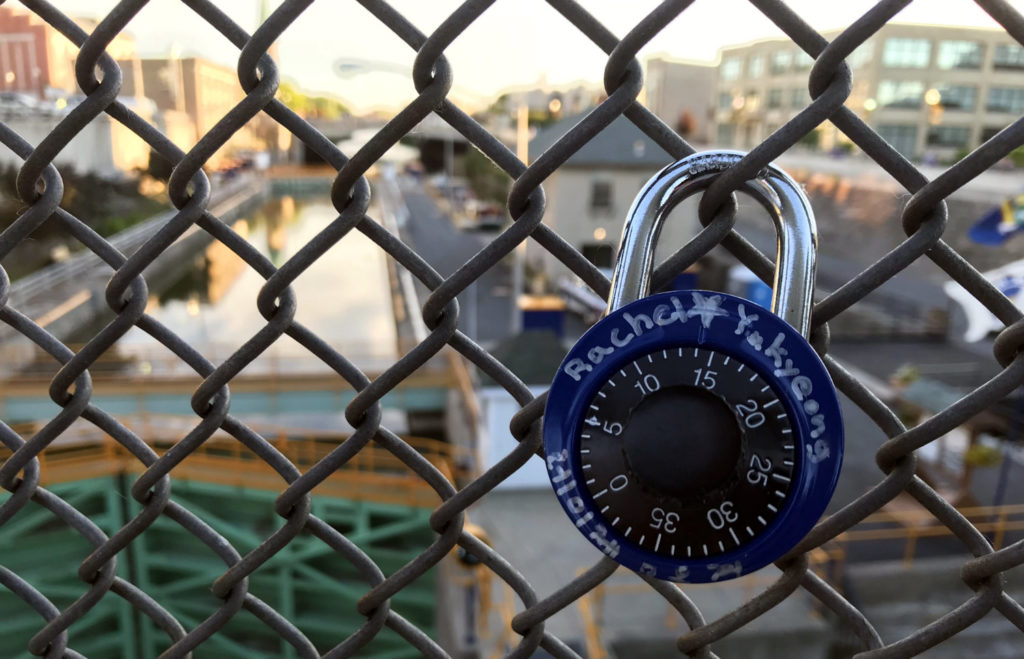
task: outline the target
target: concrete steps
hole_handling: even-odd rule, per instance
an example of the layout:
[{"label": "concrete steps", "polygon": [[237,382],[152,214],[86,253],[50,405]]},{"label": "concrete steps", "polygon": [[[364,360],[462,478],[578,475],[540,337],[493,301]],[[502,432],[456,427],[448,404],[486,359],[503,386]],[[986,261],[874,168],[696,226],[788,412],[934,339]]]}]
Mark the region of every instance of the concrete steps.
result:
[{"label": "concrete steps", "polygon": [[[866,616],[886,643],[892,643],[911,634],[939,618],[969,599],[973,593],[960,579],[959,574],[966,556],[917,560],[908,569],[898,562],[854,564],[847,568],[848,596]],[[1024,655],[1024,634],[997,612],[993,611],[951,638],[919,656],[931,659],[1018,659]],[[1019,601],[1024,594],[1024,572],[1018,569],[1007,572],[1006,592]],[[853,652],[842,651],[835,658],[852,656]]]}]

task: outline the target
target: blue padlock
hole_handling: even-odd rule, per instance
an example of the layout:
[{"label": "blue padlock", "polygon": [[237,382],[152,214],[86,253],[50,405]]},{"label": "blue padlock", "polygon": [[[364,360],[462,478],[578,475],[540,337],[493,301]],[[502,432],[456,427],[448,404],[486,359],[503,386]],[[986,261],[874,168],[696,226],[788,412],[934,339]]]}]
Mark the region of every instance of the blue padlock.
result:
[{"label": "blue padlock", "polygon": [[843,454],[843,426],[837,394],[824,365],[807,340],[815,269],[816,229],[809,202],[796,182],[775,166],[767,167],[741,188],[769,211],[779,236],[771,310],[726,293],[698,290],[649,295],[654,247],[664,220],[678,202],[707,186],[720,173],[740,160],[743,153],[715,151],[696,154],[666,167],[647,183],[631,207],[623,232],[606,313],[570,350],[554,378],[544,414],[544,444],[548,473],[555,493],[574,526],[606,555],[642,575],[679,582],[713,582],[745,575],[778,559],[804,537],[822,515],[836,486]]}]

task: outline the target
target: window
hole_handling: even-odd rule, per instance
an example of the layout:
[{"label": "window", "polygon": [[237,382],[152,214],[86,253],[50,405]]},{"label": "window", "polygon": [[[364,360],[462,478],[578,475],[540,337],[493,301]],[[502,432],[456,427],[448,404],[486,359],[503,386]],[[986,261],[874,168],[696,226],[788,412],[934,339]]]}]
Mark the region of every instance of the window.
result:
[{"label": "window", "polygon": [[596,214],[611,214],[613,210],[612,186],[610,182],[606,181],[593,181],[591,185],[590,206],[591,211]]},{"label": "window", "polygon": [[814,65],[814,59],[802,50],[798,50],[794,62],[794,66],[796,70],[808,70]]},{"label": "window", "polygon": [[790,93],[790,106],[794,109],[801,109],[810,102],[809,92],[802,88],[793,88]]},{"label": "window", "polygon": [[733,146],[734,142],[735,128],[733,124],[719,124],[717,127],[717,141],[719,145],[729,147]]},{"label": "window", "polygon": [[940,69],[980,69],[982,62],[982,48],[980,43],[968,41],[944,41],[939,44],[937,63]]},{"label": "window", "polygon": [[930,59],[931,45],[929,41],[925,39],[894,38],[886,40],[883,53],[883,64],[888,67],[907,68],[927,68]]},{"label": "window", "polygon": [[592,243],[582,245],[580,250],[583,256],[595,266],[599,268],[612,268],[614,255],[612,246],[610,244]]},{"label": "window", "polygon": [[926,137],[928,146],[934,146],[964,148],[968,145],[970,130],[968,126],[961,126],[942,125],[930,127]]},{"label": "window", "polygon": [[855,49],[847,59],[847,62],[852,69],[857,69],[871,62],[874,55],[874,46],[873,42],[869,41],[862,44]]},{"label": "window", "polygon": [[723,59],[721,66],[721,79],[724,81],[730,81],[738,79],[741,73],[742,67],[742,63],[740,59],[735,57],[729,57]]},{"label": "window", "polygon": [[782,107],[783,91],[782,89],[772,89],[768,91],[767,100],[767,107],[770,109],[777,109]]},{"label": "window", "polygon": [[774,52],[771,57],[771,75],[780,75],[788,72],[792,63],[792,54],[789,50]]},{"label": "window", "polygon": [[1017,114],[1024,114],[1024,89],[992,87],[989,91],[986,105],[986,109],[991,112],[1001,112]]},{"label": "window", "polygon": [[1000,44],[995,47],[993,63],[994,68],[998,70],[1024,70],[1024,46],[1017,44]]},{"label": "window", "polygon": [[981,133],[981,142],[987,141],[1003,130],[1006,127],[983,127]]},{"label": "window", "polygon": [[721,110],[728,110],[732,108],[732,95],[729,93],[720,93],[718,96],[718,108]]},{"label": "window", "polygon": [[758,78],[762,77],[764,73],[765,63],[763,56],[754,56],[749,60],[748,67],[748,75],[752,78]]},{"label": "window", "polygon": [[878,83],[877,102],[881,107],[900,108],[920,108],[924,93],[924,83],[915,81],[901,81],[883,80]]},{"label": "window", "polygon": [[941,107],[948,110],[973,111],[975,107],[977,91],[976,87],[968,85],[946,85],[937,87],[940,94],[940,103]]},{"label": "window", "polygon": [[758,110],[760,106],[760,97],[756,90],[748,90],[745,95],[744,108],[750,112],[754,112]]},{"label": "window", "polygon": [[915,151],[916,145],[916,137],[917,127],[914,125],[901,125],[883,124],[878,127],[878,132],[881,137],[903,155],[907,157],[911,157]]}]

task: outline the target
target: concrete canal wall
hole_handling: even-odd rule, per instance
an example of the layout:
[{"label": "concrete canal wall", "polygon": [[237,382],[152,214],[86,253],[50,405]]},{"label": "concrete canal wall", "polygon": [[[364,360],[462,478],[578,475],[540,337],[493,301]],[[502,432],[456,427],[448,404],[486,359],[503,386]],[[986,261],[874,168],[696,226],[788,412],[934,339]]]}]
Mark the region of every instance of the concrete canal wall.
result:
[{"label": "concrete canal wall", "polygon": [[[33,320],[59,339],[64,340],[77,330],[110,312],[103,295],[112,271],[98,256],[86,249],[63,263],[52,265],[14,283],[9,298],[9,304]],[[231,224],[263,203],[270,196],[270,187],[265,177],[247,176],[220,188],[220,194],[215,194],[209,211],[226,223]],[[182,262],[203,249],[213,238],[197,226],[192,226],[146,268],[144,274],[151,288],[158,287],[174,276]],[[176,214],[171,209],[107,239],[111,244],[124,254],[129,255],[135,252]],[[5,348],[5,368],[16,367],[20,362],[18,355],[24,353],[26,359],[36,352],[32,344],[9,327],[0,327],[0,342]]]}]

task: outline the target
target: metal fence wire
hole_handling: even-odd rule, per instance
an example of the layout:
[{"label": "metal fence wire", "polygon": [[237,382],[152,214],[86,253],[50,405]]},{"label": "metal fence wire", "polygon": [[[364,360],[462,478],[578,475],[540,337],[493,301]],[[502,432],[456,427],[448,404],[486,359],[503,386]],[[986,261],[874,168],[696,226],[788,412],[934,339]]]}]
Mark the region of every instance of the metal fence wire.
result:
[{"label": "metal fence wire", "polygon": [[[164,657],[189,657],[235,617],[253,617],[304,657],[353,657],[387,627],[425,657],[448,657],[439,644],[392,607],[393,599],[460,545],[513,590],[519,601],[508,657],[530,657],[541,647],[555,657],[578,657],[577,652],[546,628],[548,618],[588,595],[617,569],[604,557],[541,600],[517,568],[466,529],[465,511],[542,450],[541,421],[545,396],[536,396],[495,358],[461,331],[457,296],[524,241],[536,241],[603,297],[610,285],[598,269],[545,224],[545,180],[611,122],[623,115],[676,159],[695,150],[636,100],[644,82],[637,53],[657,32],[673,21],[686,21],[687,1],[664,1],[636,25],[606,27],[576,1],[548,0],[570,30],[576,30],[608,54],[603,74],[607,98],[529,166],[447,98],[455,76],[444,52],[495,0],[468,0],[426,35],[383,0],[359,0],[362,6],[417,53],[412,73],[418,95],[356,153],[345,153],[277,99],[278,69],[267,51],[313,1],[287,0],[251,35],[209,0],[181,2],[238,47],[238,78],[247,95],[186,153],[118,99],[122,73],[105,49],[147,2],[123,0],[89,33],[43,0],[23,0],[26,7],[80,48],[74,69],[85,99],[36,146],[0,123],[0,141],[22,159],[16,189],[25,209],[0,236],[0,260],[45,222],[56,223],[113,269],[104,300],[117,318],[75,352],[8,303],[12,283],[0,268],[0,319],[61,364],[48,392],[61,411],[28,437],[0,423],[0,440],[13,453],[0,468],[0,483],[10,494],[0,507],[0,526],[16,523],[27,507],[40,506],[92,546],[77,568],[84,592],[62,609],[16,571],[0,566],[0,583],[40,616],[27,651],[45,657],[82,657],[69,641],[82,617],[105,601],[120,598],[166,634]],[[709,657],[718,642],[801,591],[817,601],[857,643],[858,657],[909,657],[923,652],[969,627],[994,610],[1024,632],[1024,608],[1004,591],[1005,574],[1024,562],[1024,541],[995,550],[980,530],[915,474],[916,452],[1024,384],[1024,325],[1020,311],[944,240],[946,198],[1024,143],[1024,118],[1017,120],[931,181],[843,105],[851,91],[851,72],[844,60],[910,1],[883,0],[829,42],[780,1],[750,0],[815,61],[806,81],[812,101],[706,189],[700,202],[701,233],[657,268],[656,280],[665,282],[720,244],[769,282],[772,262],[735,231],[734,190],[828,119],[910,194],[900,216],[906,240],[814,305],[812,341],[841,391],[889,437],[877,450],[878,480],[867,492],[820,522],[800,545],[777,563],[782,576],[719,619],[707,620],[683,587],[652,580],[648,586],[674,609],[687,628],[676,640],[681,655]],[[897,414],[829,355],[828,323],[916,260],[929,258],[1006,324],[993,346],[1000,373],[920,425],[906,427]],[[515,222],[445,279],[418,254],[368,213],[373,195],[366,174],[375,163],[429,114],[434,112],[514,179],[506,208]],[[858,607],[808,567],[808,553],[837,537],[902,493],[910,494],[974,556],[962,564],[963,602],[901,638],[883,639]],[[208,210],[212,184],[201,167],[243,125],[263,112],[337,170],[330,195],[338,218],[278,268]],[[294,320],[297,303],[291,284],[325,252],[352,232],[360,232],[431,291],[421,307],[428,335],[372,381],[332,345]],[[510,427],[520,445],[487,471],[459,487],[408,443],[382,424],[382,398],[449,346],[509,392],[521,406]],[[52,161],[74,136],[103,113],[132,131],[174,165],[167,190],[177,212],[128,256],[60,207],[63,180]],[[194,224],[231,249],[266,280],[255,302],[266,324],[219,364],[146,313],[147,287],[142,271]],[[263,435],[232,416],[229,393],[233,377],[286,334],[359,392],[344,411],[355,432],[304,472]],[[328,476],[370,449],[389,451],[435,491],[437,503],[429,519],[434,541],[406,565],[386,573],[352,541],[313,512],[312,495]],[[134,325],[152,336],[203,379],[190,398],[196,424],[161,453],[92,401],[91,365]],[[283,522],[246,555],[173,497],[175,470],[213,434],[224,430],[278,473],[282,482],[272,509]],[[297,537],[319,538],[365,587],[355,608],[366,622],[331,648],[315,647],[294,622],[253,594],[249,582]],[[80,418],[112,436],[140,465],[129,489],[139,512],[110,534],[67,499],[40,485],[40,455]],[[206,620],[179,620],[116,567],[141,534],[158,522],[178,524],[225,566],[210,588],[220,604]],[[1024,16],[1001,0],[977,1],[1016,41],[1024,44]]]}]

